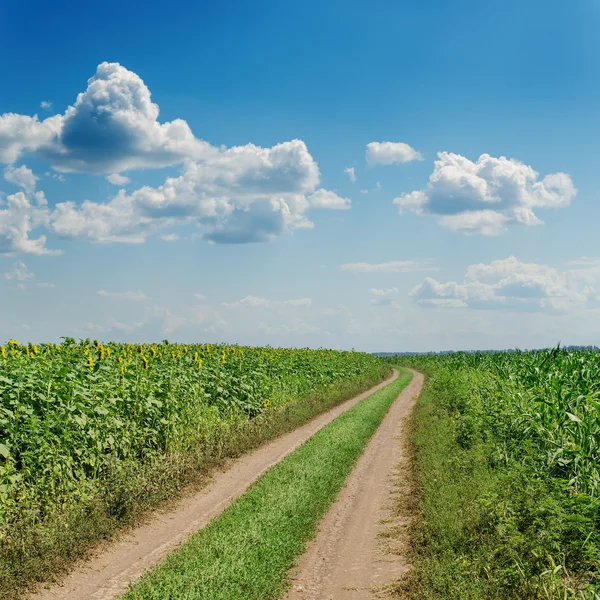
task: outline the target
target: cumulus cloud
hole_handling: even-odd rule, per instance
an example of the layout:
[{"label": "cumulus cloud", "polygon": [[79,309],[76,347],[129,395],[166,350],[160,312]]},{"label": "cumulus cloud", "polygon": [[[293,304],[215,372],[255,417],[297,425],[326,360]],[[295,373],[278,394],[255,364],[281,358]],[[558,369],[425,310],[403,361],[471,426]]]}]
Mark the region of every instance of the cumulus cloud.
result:
[{"label": "cumulus cloud", "polygon": [[570,271],[559,271],[549,266],[535,263],[523,263],[512,255],[506,259],[472,265],[467,268],[464,281],[460,282],[453,281],[441,282],[429,277],[411,291],[411,295],[423,306],[439,306],[452,308],[501,309],[527,311],[561,311],[576,303],[584,303],[598,299],[595,290]]},{"label": "cumulus cloud", "polygon": [[344,171],[348,176],[351,182],[355,183],[357,179],[355,174],[355,170],[354,167],[348,167],[350,168],[345,168]]},{"label": "cumulus cloud", "polygon": [[148,300],[147,296],[143,293],[138,291],[136,292],[131,291],[121,292],[109,292],[105,290],[98,290],[97,294],[104,297],[109,297],[123,299],[131,301],[144,301]]},{"label": "cumulus cloud", "polygon": [[49,221],[49,213],[46,200],[43,192],[38,192],[32,195],[26,195],[23,191],[8,196],[4,207],[0,205],[0,255],[29,254],[39,255],[50,254],[60,254],[60,251],[46,248],[46,236],[41,235],[36,238],[30,238],[31,232],[42,226],[47,226]]},{"label": "cumulus cloud", "polygon": [[21,188],[26,192],[33,193],[39,178],[35,176],[32,170],[23,165],[17,168],[13,166],[6,167],[4,171],[4,177],[6,181],[15,185]]},{"label": "cumulus cloud", "polygon": [[372,142],[367,144],[366,157],[367,163],[371,165],[379,164],[383,165],[400,164],[415,161],[419,161],[423,160],[423,156],[409,145],[401,142]]},{"label": "cumulus cloud", "polygon": [[160,239],[167,242],[171,242],[176,241],[180,239],[179,235],[175,233],[170,233],[172,234],[164,234],[160,236]]},{"label": "cumulus cloud", "polygon": [[324,189],[320,189],[306,198],[311,208],[320,209],[341,210],[345,210],[351,208],[351,200],[347,198],[341,197],[334,192]]},{"label": "cumulus cloud", "polygon": [[34,115],[33,117],[11,113],[0,114],[0,163],[14,163],[24,151],[35,153],[52,142],[61,130],[63,120],[62,116],[54,116],[41,121]]},{"label": "cumulus cloud", "polygon": [[438,270],[425,262],[409,261],[391,261],[383,263],[367,263],[363,262],[341,264],[340,269],[346,271],[369,273],[387,273],[406,272],[425,271]]},{"label": "cumulus cloud", "polygon": [[74,104],[62,115],[56,115],[43,121],[25,115],[7,114],[0,116],[0,161],[13,162],[21,153],[31,153],[48,159],[56,170],[100,174],[109,174],[131,169],[163,167],[179,163],[186,159],[200,158],[214,151],[209,144],[196,138],[185,121],[178,119],[163,124],[158,121],[159,107],[151,101],[151,93],[140,77],[119,64],[104,62],[98,66],[95,75],[89,79],[87,89],[78,95]]},{"label": "cumulus cloud", "polygon": [[130,180],[119,173],[129,169],[153,168],[182,164],[180,176],[169,178],[159,187],[145,186],[128,194],[123,190],[106,202],[60,202],[47,216],[48,227],[60,237],[84,239],[97,242],[143,242],[146,237],[174,224],[195,223],[200,227],[202,238],[212,243],[244,243],[268,241],[283,233],[314,226],[305,213],[313,209],[348,209],[352,202],[331,191],[318,188],[320,175],[318,166],[301,140],[294,140],[266,148],[250,144],[231,148],[215,147],[195,137],[185,121],[158,122],[159,108],[152,102],[150,92],[140,77],[117,63],[101,63],[87,88],[65,112],[40,121],[37,116],[6,114],[0,116],[0,162],[12,163],[24,153],[47,159],[58,172],[68,171],[104,175],[113,185],[125,185]]},{"label": "cumulus cloud", "polygon": [[394,200],[401,213],[406,210],[419,214],[436,216],[441,225],[454,231],[468,235],[499,235],[511,224],[534,226],[544,223],[536,216],[533,209],[564,208],[570,204],[577,192],[569,175],[562,173],[549,174],[541,179],[534,169],[516,160],[504,157],[496,158],[483,153],[475,163],[458,154],[440,152],[425,189],[403,194]]},{"label": "cumulus cloud", "polygon": [[252,144],[221,150],[201,163],[188,163],[180,176],[168,178],[163,185],[156,188],[145,186],[129,194],[122,190],[110,201],[104,204],[86,201],[79,206],[72,202],[58,203],[52,215],[52,228],[59,236],[69,238],[82,238],[98,242],[142,242],[149,235],[174,224],[194,222],[201,228],[203,239],[218,243],[243,243],[268,241],[276,236],[295,229],[313,226],[304,214],[311,208],[347,209],[350,201],[326,190],[314,191],[319,181],[318,166],[301,140],[293,140],[266,149]]},{"label": "cumulus cloud", "polygon": [[43,101],[40,103],[40,107],[45,110],[48,110],[52,108],[52,102],[48,101]]},{"label": "cumulus cloud", "polygon": [[131,180],[129,177],[121,175],[117,173],[114,173],[106,176],[106,180],[110,183],[114,185],[119,185],[121,186],[129,184]]}]

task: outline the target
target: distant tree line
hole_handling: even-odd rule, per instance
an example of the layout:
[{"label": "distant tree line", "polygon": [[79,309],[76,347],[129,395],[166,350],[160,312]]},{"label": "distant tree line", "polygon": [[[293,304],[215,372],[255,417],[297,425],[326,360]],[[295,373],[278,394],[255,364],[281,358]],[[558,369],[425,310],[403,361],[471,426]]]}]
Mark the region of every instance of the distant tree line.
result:
[{"label": "distant tree line", "polygon": [[[496,349],[464,350],[455,350],[416,352],[407,351],[401,352],[377,352],[371,353],[377,356],[385,357],[396,356],[427,355],[441,355],[452,354],[461,352],[462,353],[474,354],[485,353],[489,354],[545,350],[549,348],[540,348],[525,350],[515,348],[500,350]],[[571,345],[569,346],[563,346],[562,349],[568,351],[600,351],[599,347],[594,345],[582,346]]]}]

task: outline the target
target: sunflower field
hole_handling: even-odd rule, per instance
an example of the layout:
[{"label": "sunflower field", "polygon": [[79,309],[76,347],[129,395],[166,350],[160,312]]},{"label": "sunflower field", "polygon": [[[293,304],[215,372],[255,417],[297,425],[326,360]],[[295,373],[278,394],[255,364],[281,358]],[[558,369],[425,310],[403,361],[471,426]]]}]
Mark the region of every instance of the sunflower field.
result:
[{"label": "sunflower field", "polygon": [[207,344],[188,345],[169,343],[132,345],[64,338],[62,344],[22,344],[12,339],[0,347],[0,566],[0,597],[3,579],[8,589],[18,570],[34,572],[44,568],[31,562],[34,553],[49,567],[52,554],[77,554],[83,545],[113,529],[115,524],[169,496],[172,489],[188,483],[190,471],[243,451],[298,424],[335,403],[382,380],[390,370],[380,359],[365,353],[324,350],[261,348]]}]

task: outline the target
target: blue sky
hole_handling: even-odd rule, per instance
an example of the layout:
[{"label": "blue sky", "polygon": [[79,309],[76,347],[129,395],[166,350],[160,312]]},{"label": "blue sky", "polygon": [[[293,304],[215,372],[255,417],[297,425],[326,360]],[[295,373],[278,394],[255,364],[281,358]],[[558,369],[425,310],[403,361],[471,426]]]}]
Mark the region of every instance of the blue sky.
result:
[{"label": "blue sky", "polygon": [[0,7],[0,50],[4,57],[0,98],[0,339],[55,340],[64,335],[119,340],[223,341],[233,343],[352,348],[373,351],[526,347],[597,343],[600,332],[600,255],[596,244],[599,203],[600,4],[595,0],[485,3],[472,1],[247,3],[155,2],[110,1],[97,5],[5,0]]}]

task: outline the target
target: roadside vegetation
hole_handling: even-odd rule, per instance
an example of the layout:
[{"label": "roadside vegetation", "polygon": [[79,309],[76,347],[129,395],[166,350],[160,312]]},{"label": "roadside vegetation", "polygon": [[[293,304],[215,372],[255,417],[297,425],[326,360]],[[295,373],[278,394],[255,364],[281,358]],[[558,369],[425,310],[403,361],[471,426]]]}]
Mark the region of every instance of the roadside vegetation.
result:
[{"label": "roadside vegetation", "polygon": [[281,596],[287,588],[289,570],[304,551],[306,541],[314,537],[319,519],[324,516],[369,440],[378,427],[393,402],[413,376],[405,370],[394,382],[364,399],[319,431],[299,448],[265,473],[251,488],[205,528],[193,535],[188,542],[132,587],[124,600],[272,600]]},{"label": "roadside vegetation", "polygon": [[63,344],[32,345],[10,341],[0,348],[0,598],[13,598],[30,582],[50,579],[89,549],[91,545],[168,498],[185,485],[201,482],[202,475],[226,457],[233,457],[303,423],[315,415],[376,384],[392,371],[379,359],[365,353],[241,347],[237,346],[157,344],[126,345],[66,339]]},{"label": "roadside vegetation", "polygon": [[414,569],[399,596],[417,599],[600,599],[600,353],[588,351],[567,351],[557,348],[549,351],[404,357],[395,361],[426,373],[426,385],[414,417],[413,445],[418,517],[413,531]]}]

